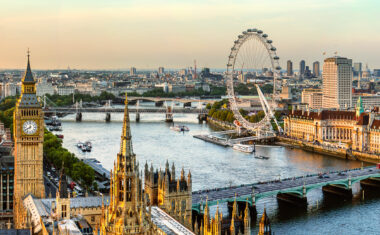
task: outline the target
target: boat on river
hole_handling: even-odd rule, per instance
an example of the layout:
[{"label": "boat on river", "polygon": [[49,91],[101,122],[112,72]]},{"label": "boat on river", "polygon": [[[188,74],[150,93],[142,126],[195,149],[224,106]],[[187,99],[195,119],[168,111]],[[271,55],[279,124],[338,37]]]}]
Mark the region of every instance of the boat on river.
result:
[{"label": "boat on river", "polygon": [[92,150],[92,143],[90,141],[86,141],[84,144],[85,148],[86,146],[86,151],[89,152]]},{"label": "boat on river", "polygon": [[256,157],[254,158],[267,160],[269,159],[269,157],[261,155],[258,155],[253,157]]},{"label": "boat on river", "polygon": [[254,152],[254,148],[253,147],[249,145],[239,144],[234,144],[233,147],[233,149],[239,151],[247,153],[251,153]]},{"label": "boat on river", "polygon": [[81,152],[91,152],[92,148],[92,145],[90,141],[85,141],[87,142],[82,143],[84,142],[79,142],[77,143],[77,147],[81,150],[83,151]]},{"label": "boat on river", "polygon": [[49,117],[44,117],[44,120],[46,125],[55,127],[56,126],[61,126],[61,122],[58,118],[58,117],[54,115],[55,116]]},{"label": "boat on river", "polygon": [[183,125],[174,125],[169,128],[172,130],[181,132],[188,131],[189,131],[189,128],[187,126]]},{"label": "boat on river", "polygon": [[62,127],[60,126],[50,126],[49,129],[49,131],[62,131]]}]

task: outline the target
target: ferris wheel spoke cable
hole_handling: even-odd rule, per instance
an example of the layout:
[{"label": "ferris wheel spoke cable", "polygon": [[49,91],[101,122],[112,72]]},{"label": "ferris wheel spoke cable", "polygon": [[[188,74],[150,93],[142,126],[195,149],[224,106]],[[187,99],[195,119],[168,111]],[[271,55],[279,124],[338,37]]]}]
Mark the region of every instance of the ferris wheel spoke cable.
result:
[{"label": "ferris wheel spoke cable", "polygon": [[[234,79],[236,74],[243,77],[245,72],[257,75],[267,69],[273,73],[273,78],[274,88],[276,86],[278,64],[278,59],[275,52],[270,48],[274,47],[269,43],[265,36],[253,30],[248,30],[243,33],[236,42],[231,50],[231,51],[228,63],[228,73],[227,87],[229,98],[230,106],[234,115],[235,119],[241,122],[242,126],[250,130],[256,131],[258,135],[272,131],[270,121],[274,115],[270,106],[258,85],[256,83],[256,89],[258,90],[259,98],[261,104],[265,115],[259,122],[253,123],[246,120],[240,113],[237,103],[237,98],[234,89]],[[274,94],[277,91],[274,89]],[[278,125],[277,121],[275,120],[276,124]]]},{"label": "ferris wheel spoke cable", "polygon": [[[250,56],[250,67],[248,69],[250,70],[251,69],[253,70],[255,66],[254,67],[255,63],[255,59],[254,56]],[[255,53],[256,48],[254,42],[253,44],[252,40],[248,40],[250,41],[249,44],[249,50],[254,52]]]},{"label": "ferris wheel spoke cable", "polygon": [[253,67],[255,70],[255,72],[259,72],[256,70],[260,68],[258,66],[260,57],[259,55],[261,54],[261,47],[260,49],[261,45],[260,45],[261,43],[256,39],[254,39],[255,43],[255,50],[253,55],[252,56],[254,59],[254,63]]},{"label": "ferris wheel spoke cable", "polygon": [[265,61],[266,57],[267,59],[266,54],[266,49],[262,48],[261,47],[259,58],[259,67],[260,69],[264,69]]}]

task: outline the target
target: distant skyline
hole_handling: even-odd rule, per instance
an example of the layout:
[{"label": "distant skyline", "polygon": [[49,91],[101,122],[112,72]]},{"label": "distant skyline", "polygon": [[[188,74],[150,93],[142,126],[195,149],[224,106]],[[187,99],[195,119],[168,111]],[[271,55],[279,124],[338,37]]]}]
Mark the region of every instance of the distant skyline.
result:
[{"label": "distant skyline", "polygon": [[362,62],[364,70],[366,63],[371,69],[380,68],[380,15],[380,0],[269,0],[265,1],[251,0],[194,0],[190,1],[180,0],[127,0],[98,1],[86,0],[36,0],[32,1],[22,0],[15,1],[7,0],[0,0],[0,69],[25,69],[27,47],[31,49],[32,69],[74,69],[108,70],[121,69],[126,70],[133,66],[138,69],[157,69],[161,66],[176,69],[190,67],[197,59],[197,67],[225,68],[229,52],[237,35],[248,28],[258,28],[268,34],[277,50],[282,68],[286,70],[286,60],[293,60],[294,70],[298,70],[299,61],[303,59],[310,68],[314,61],[324,62],[323,52],[332,57],[337,50],[339,56],[349,57],[354,62]]}]

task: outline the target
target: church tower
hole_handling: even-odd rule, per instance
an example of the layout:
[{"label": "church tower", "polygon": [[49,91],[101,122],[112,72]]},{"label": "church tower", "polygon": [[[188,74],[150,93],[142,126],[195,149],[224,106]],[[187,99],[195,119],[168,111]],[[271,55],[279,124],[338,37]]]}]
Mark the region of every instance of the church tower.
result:
[{"label": "church tower", "polygon": [[150,216],[146,209],[146,197],[142,190],[142,183],[139,174],[139,167],[136,161],[136,156],[133,152],[132,147],[131,134],[129,120],[128,102],[126,97],[125,104],[124,118],[121,139],[120,151],[117,156],[113,171],[111,171],[110,182],[110,203],[102,218],[102,234],[111,235],[132,234],[136,235],[149,234],[154,234]]},{"label": "church tower", "polygon": [[361,97],[360,95],[357,101],[356,110],[356,117],[359,118],[359,117],[364,111]]},{"label": "church tower", "polygon": [[28,50],[28,59],[26,72],[22,80],[22,86],[21,95],[16,104],[14,115],[13,132],[15,141],[14,160],[15,173],[14,178],[14,220],[16,228],[21,228],[25,226],[24,219],[24,215],[25,213],[23,208],[22,199],[29,193],[38,198],[45,198],[45,191],[43,177],[43,151],[44,129],[43,112],[40,104],[37,99],[36,92],[36,83],[33,77],[30,65],[30,55]]}]

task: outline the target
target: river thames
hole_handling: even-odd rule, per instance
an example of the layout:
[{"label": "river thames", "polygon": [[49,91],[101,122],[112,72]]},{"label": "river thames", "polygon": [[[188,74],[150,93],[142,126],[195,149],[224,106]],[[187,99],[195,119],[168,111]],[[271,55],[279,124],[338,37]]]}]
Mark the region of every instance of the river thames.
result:
[{"label": "river thames", "polygon": [[[269,156],[269,160],[255,159],[253,155],[235,151],[231,148],[225,148],[193,138],[191,135],[213,131],[207,124],[197,124],[196,114],[175,114],[174,118],[175,122],[185,124],[190,128],[190,132],[182,133],[176,132],[169,129],[170,125],[164,122],[164,114],[141,114],[141,119],[139,123],[134,122],[135,115],[130,113],[133,147],[142,171],[145,161],[157,168],[164,168],[167,160],[170,164],[175,163],[178,176],[182,166],[187,173],[190,168],[193,179],[193,190],[195,190],[244,184],[316,173],[362,167],[361,163],[307,152],[297,149],[292,149],[276,146],[257,146],[255,154]],[[259,220],[265,206],[271,222],[273,231],[278,234],[379,234],[380,228],[380,193],[365,192],[363,197],[359,184],[355,184],[353,188],[354,196],[352,200],[337,199],[323,196],[321,189],[310,190],[307,195],[309,204],[307,209],[299,209],[290,207],[280,208],[275,197],[262,199],[257,202],[257,216],[256,225],[252,226],[252,234],[257,234]],[[83,113],[83,123],[76,123],[74,115],[65,117],[62,124],[64,137],[63,146],[81,158],[97,158],[106,169],[111,169],[119,149],[123,114],[112,113],[112,122],[104,123],[105,114],[93,114]],[[77,142],[91,140],[94,150],[90,153],[83,153],[75,147]],[[223,206],[223,215],[228,214],[227,209]]]}]

